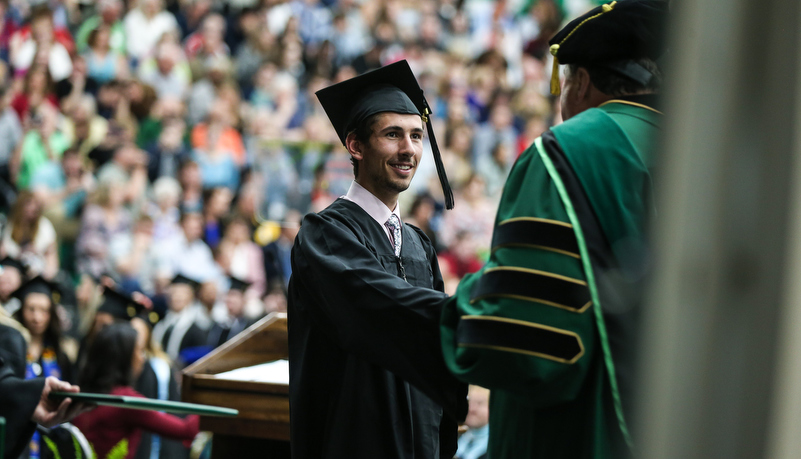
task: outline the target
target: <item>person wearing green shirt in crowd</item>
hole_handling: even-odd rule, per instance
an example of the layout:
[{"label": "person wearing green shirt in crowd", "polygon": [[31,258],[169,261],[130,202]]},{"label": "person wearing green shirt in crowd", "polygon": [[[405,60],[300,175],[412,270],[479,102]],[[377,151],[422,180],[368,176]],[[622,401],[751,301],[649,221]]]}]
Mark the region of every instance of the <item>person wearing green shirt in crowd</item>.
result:
[{"label": "person wearing green shirt in crowd", "polygon": [[45,102],[40,105],[32,116],[22,140],[20,155],[20,167],[16,183],[18,189],[29,189],[32,178],[39,168],[51,161],[58,163],[63,153],[70,145],[70,140],[58,127],[58,113],[56,108]]},{"label": "person wearing green shirt in crowd", "polygon": [[126,36],[123,23],[120,19],[123,6],[122,0],[98,0],[97,5],[98,14],[88,18],[81,25],[76,34],[76,47],[78,52],[82,53],[87,50],[89,36],[91,32],[104,23],[110,30],[109,43],[112,51],[124,56],[126,52]]},{"label": "person wearing green shirt in crowd", "polygon": [[[479,272],[465,277],[443,311],[441,330],[444,358],[449,368],[459,379],[491,389],[489,457],[494,458],[624,458],[632,456],[632,442],[627,421],[631,412],[641,282],[645,270],[644,225],[650,214],[651,167],[662,115],[655,106],[662,75],[656,61],[663,53],[662,32],[669,8],[666,0],[622,0],[602,5],[569,23],[550,40],[550,51],[554,58],[553,94],[561,94],[563,123],[544,133],[519,157],[507,180],[497,214],[490,259]],[[564,87],[560,89],[559,64],[567,65]]]}]

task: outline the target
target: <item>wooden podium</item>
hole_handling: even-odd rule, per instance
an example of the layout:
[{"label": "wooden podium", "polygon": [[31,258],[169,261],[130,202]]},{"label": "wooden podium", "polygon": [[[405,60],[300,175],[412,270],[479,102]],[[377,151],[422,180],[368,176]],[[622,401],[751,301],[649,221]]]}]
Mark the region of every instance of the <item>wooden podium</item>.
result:
[{"label": "wooden podium", "polygon": [[278,458],[289,458],[289,385],[225,379],[214,376],[220,373],[289,357],[286,313],[272,313],[267,316],[192,365],[183,370],[182,401],[233,408],[239,410],[239,417],[227,418],[201,416],[200,429],[214,433],[212,444],[212,459],[241,457]]}]

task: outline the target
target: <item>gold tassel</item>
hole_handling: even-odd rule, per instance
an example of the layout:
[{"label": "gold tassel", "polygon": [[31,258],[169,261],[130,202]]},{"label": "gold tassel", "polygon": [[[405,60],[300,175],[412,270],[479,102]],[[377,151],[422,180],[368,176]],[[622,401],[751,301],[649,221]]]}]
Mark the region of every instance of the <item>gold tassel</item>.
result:
[{"label": "gold tassel", "polygon": [[557,57],[557,53],[559,48],[559,44],[555,44],[550,47],[550,52],[553,57],[553,63],[551,81],[551,85],[550,89],[552,95],[559,96],[561,93],[561,89],[559,71],[559,62]]}]

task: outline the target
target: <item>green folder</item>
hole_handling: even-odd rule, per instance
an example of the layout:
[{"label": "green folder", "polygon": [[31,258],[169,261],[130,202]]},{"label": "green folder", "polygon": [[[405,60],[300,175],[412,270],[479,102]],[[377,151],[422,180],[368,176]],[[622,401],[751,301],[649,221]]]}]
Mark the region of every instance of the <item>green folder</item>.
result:
[{"label": "green folder", "polygon": [[149,410],[180,414],[195,414],[211,416],[237,416],[239,410],[208,405],[171,401],[167,401],[140,397],[111,395],[107,394],[87,393],[51,392],[49,397],[60,400],[68,397],[77,402],[82,402],[110,406],[133,409]]}]

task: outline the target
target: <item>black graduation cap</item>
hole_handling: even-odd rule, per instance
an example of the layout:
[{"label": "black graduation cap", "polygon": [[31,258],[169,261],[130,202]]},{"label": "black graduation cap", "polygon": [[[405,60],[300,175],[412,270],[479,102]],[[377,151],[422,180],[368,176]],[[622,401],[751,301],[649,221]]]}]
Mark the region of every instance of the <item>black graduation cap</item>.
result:
[{"label": "black graduation cap", "polygon": [[648,84],[653,75],[648,70],[632,61],[643,58],[658,59],[664,52],[665,43],[663,38],[669,6],[667,0],[618,0],[597,7],[570,22],[549,41],[551,53],[554,57],[551,86],[551,93],[558,96],[561,92],[558,68],[559,64],[571,64],[590,65],[605,68],[644,85]]},{"label": "black graduation cap", "polygon": [[15,291],[12,295],[24,303],[24,299],[31,293],[41,293],[47,295],[51,299],[54,304],[59,304],[61,297],[61,291],[58,285],[40,276],[36,276],[23,284],[20,288]]},{"label": "black graduation cap", "polygon": [[199,282],[184,275],[179,273],[171,280],[171,284],[185,284],[191,286],[195,290],[200,286]]},{"label": "black graduation cap", "polygon": [[385,112],[420,115],[426,124],[428,133],[439,178],[444,192],[447,209],[453,209],[453,195],[449,184],[431,123],[431,110],[419,85],[407,61],[402,60],[315,92],[344,146],[348,132],[356,128],[362,121],[375,114]]},{"label": "black graduation cap", "polygon": [[98,309],[98,312],[104,312],[110,314],[116,319],[129,320],[145,311],[145,306],[135,301],[131,296],[112,288],[105,286],[103,292],[104,298],[103,302]]},{"label": "black graduation cap", "polygon": [[156,311],[144,309],[136,315],[152,328],[155,324],[159,322],[162,317]]},{"label": "black graduation cap", "polygon": [[229,276],[230,284],[230,290],[237,290],[243,292],[247,290],[251,283],[240,279],[233,276]]},{"label": "black graduation cap", "polygon": [[7,267],[12,267],[17,269],[20,273],[24,275],[26,271],[25,267],[22,262],[9,256],[5,256],[0,262],[0,266]]}]

